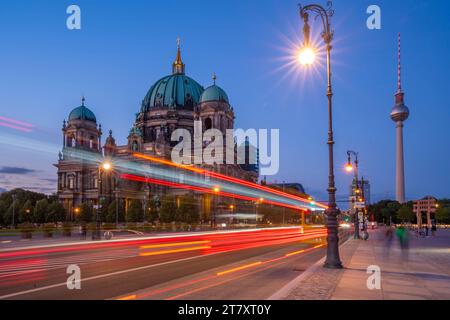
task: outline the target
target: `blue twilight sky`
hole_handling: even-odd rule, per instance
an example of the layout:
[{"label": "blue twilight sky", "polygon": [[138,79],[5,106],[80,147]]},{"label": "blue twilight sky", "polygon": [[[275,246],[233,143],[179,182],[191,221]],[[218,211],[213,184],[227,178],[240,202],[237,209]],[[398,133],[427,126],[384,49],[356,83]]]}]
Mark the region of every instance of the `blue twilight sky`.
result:
[{"label": "blue twilight sky", "polygon": [[[225,89],[236,112],[236,128],[280,128],[280,172],[267,180],[301,182],[310,193],[325,201],[327,177],[325,70],[321,66],[315,71],[306,71],[291,65],[294,48],[301,40],[297,0],[175,1],[108,1],[78,0],[66,1],[1,1],[0,8],[0,116],[34,124],[33,132],[27,133],[0,126],[0,188],[7,189],[18,186],[51,192],[56,188],[54,164],[62,141],[61,126],[71,109],[79,105],[81,95],[86,95],[86,105],[94,111],[105,132],[111,127],[118,142],[123,144],[146,92],[155,81],[171,72],[171,64],[175,56],[177,35],[182,38],[182,54],[187,74],[206,87],[211,83],[211,72],[217,72],[219,85]],[[402,81],[411,115],[404,128],[406,185],[407,198],[411,199],[431,194],[438,197],[449,197],[450,171],[450,109],[448,97],[450,90],[450,0],[335,0],[335,15],[332,20],[335,31],[333,56],[335,152],[336,177],[339,199],[346,197],[350,178],[343,170],[348,148],[360,152],[360,171],[372,184],[372,200],[394,197],[395,153],[395,126],[389,117],[396,89],[397,33],[402,32]],[[366,28],[366,8],[372,4],[380,5],[382,12],[382,30],[371,31]],[[82,12],[82,29],[71,31],[66,28],[66,8],[71,4],[80,5]],[[312,26],[314,37],[318,39],[319,23]]]}]

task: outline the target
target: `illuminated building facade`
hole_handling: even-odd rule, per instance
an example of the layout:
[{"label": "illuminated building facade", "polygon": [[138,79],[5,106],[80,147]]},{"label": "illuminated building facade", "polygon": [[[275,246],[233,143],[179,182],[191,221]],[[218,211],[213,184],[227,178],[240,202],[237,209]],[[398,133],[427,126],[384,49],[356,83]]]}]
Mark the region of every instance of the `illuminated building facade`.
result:
[{"label": "illuminated building facade", "polygon": [[[81,105],[70,112],[68,119],[63,122],[63,149],[56,166],[58,170],[58,196],[70,214],[83,203],[97,205],[100,198],[110,201],[116,199],[126,210],[131,199],[141,200],[144,208],[150,198],[159,198],[166,194],[178,195],[185,194],[186,190],[168,188],[164,186],[120,179],[121,172],[115,168],[109,172],[101,172],[98,163],[70,156],[72,151],[80,150],[91,155],[116,161],[139,163],[148,165],[149,163],[135,157],[136,153],[167,160],[171,160],[171,151],[178,141],[171,141],[172,133],[177,129],[186,129],[194,138],[194,121],[201,121],[203,131],[210,129],[218,129],[225,135],[226,129],[234,129],[235,114],[226,92],[215,84],[217,77],[213,76],[213,84],[206,88],[185,74],[185,65],[181,58],[179,42],[176,58],[172,65],[172,74],[162,78],[153,85],[145,96],[127,139],[127,145],[117,145],[111,130],[103,145],[101,140],[103,131],[94,114],[85,104],[84,97]],[[258,164],[202,164],[198,166],[211,171],[252,182],[258,182]],[[208,219],[211,212],[213,197],[207,194],[196,194],[202,218]],[[173,168],[175,178],[182,182],[183,174],[177,168]],[[257,148],[251,148],[247,142],[243,147],[249,152],[257,152]],[[243,146],[233,145],[232,150],[236,151]],[[206,148],[208,144],[204,142],[202,148]]]}]

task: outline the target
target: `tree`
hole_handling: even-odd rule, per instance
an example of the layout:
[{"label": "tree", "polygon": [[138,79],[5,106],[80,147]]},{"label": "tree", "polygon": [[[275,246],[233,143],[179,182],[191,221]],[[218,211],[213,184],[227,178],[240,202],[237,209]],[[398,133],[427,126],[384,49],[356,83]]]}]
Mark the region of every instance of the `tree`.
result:
[{"label": "tree", "polygon": [[3,217],[3,218],[5,225],[11,225],[13,222],[13,214],[14,216],[14,224],[17,224],[17,208],[13,207],[15,206],[15,204],[11,202]]},{"label": "tree", "polygon": [[159,218],[157,202],[154,198],[151,198],[148,202],[148,206],[146,214],[146,220],[150,222],[154,222],[158,220]]},{"label": "tree", "polygon": [[185,195],[180,197],[180,204],[176,211],[176,220],[180,222],[193,223],[199,222],[198,221],[200,217],[195,198],[191,195]]},{"label": "tree", "polygon": [[55,222],[53,223],[65,221],[67,213],[65,208],[64,207],[60,202],[56,201],[54,201],[48,206],[48,210],[46,218],[46,222]]},{"label": "tree", "polygon": [[91,206],[87,203],[82,203],[79,209],[79,213],[77,216],[77,220],[80,222],[88,223],[92,221],[93,219],[93,211]]},{"label": "tree", "polygon": [[[117,200],[113,200],[108,207],[108,213],[107,211],[106,221],[111,223],[115,223],[116,221],[116,215],[117,213],[116,208],[117,204]],[[119,222],[123,222],[125,220],[122,208],[120,205],[120,201],[119,200],[118,216],[118,220]]]},{"label": "tree", "polygon": [[26,222],[30,222],[32,221],[33,213],[33,207],[31,201],[32,200],[27,200],[22,207],[19,214],[19,220],[21,223]]},{"label": "tree", "polygon": [[130,203],[128,210],[127,209],[126,220],[128,222],[137,222],[142,221],[143,215],[143,210],[141,201],[133,199]]},{"label": "tree", "polygon": [[439,207],[436,211],[435,216],[437,223],[450,223],[450,207]]},{"label": "tree", "polygon": [[33,221],[36,223],[45,223],[45,221],[49,204],[46,198],[45,198],[36,202],[36,205],[34,209],[34,214]]},{"label": "tree", "polygon": [[5,223],[4,216],[5,216],[9,206],[5,200],[0,200],[0,225],[5,225]]},{"label": "tree", "polygon": [[177,209],[175,199],[175,197],[171,196],[165,196],[162,200],[160,212],[160,218],[162,222],[168,222],[168,223],[172,222],[176,220],[176,213]]},{"label": "tree", "polygon": [[400,208],[397,212],[397,218],[403,222],[412,222],[412,221],[414,218],[414,214],[410,207],[406,205],[404,205],[400,207]]}]

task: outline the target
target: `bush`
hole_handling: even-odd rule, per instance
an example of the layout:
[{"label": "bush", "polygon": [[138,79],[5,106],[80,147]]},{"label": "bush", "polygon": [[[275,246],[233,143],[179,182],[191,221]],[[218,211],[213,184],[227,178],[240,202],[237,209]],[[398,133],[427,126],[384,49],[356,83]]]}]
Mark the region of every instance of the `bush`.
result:
[{"label": "bush", "polygon": [[43,236],[49,238],[53,236],[53,233],[55,229],[55,225],[52,223],[45,223],[42,227],[43,232]]},{"label": "bush", "polygon": [[21,237],[24,239],[30,239],[32,238],[32,234],[34,231],[34,225],[28,222],[27,222],[19,225],[19,229],[21,233]]},{"label": "bush", "polygon": [[177,210],[176,211],[176,221],[188,223],[192,223],[197,222],[200,218],[199,212],[195,198],[191,195],[185,195],[181,197],[180,198],[180,204]]},{"label": "bush", "polygon": [[115,224],[111,223],[104,223],[102,227],[104,231],[105,230],[111,230],[115,229]]},{"label": "bush", "polygon": [[143,226],[143,231],[145,232],[149,232],[153,231],[154,228],[152,224],[148,223],[144,223]]},{"label": "bush", "polygon": [[119,222],[123,222],[125,220],[124,216],[124,212],[121,203],[120,199],[119,202],[118,200],[119,204],[118,211],[116,207],[117,203],[116,199],[109,204],[107,211],[106,220],[108,222],[116,222],[116,216],[118,212],[118,220]]},{"label": "bush", "polygon": [[68,222],[66,222],[62,224],[63,236],[70,237],[72,232],[72,223]]},{"label": "bush", "polygon": [[128,209],[127,212],[126,218],[127,222],[137,222],[142,221],[143,217],[143,210],[141,201],[133,199],[130,204]]},{"label": "bush", "polygon": [[175,199],[175,197],[171,196],[167,196],[163,198],[161,205],[160,214],[160,218],[161,222],[168,223],[172,222],[176,220],[176,213],[177,209]]}]

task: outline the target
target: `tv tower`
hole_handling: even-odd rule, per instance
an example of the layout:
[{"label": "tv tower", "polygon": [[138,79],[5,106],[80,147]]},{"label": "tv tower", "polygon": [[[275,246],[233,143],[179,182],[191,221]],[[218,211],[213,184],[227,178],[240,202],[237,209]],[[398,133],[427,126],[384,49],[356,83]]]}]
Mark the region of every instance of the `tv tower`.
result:
[{"label": "tv tower", "polygon": [[398,37],[398,76],[397,91],[395,95],[395,104],[390,114],[391,119],[396,123],[396,200],[400,203],[405,203],[405,189],[404,166],[403,137],[403,122],[408,119],[409,115],[409,111],[408,107],[404,103],[404,93],[401,86],[401,38],[399,32]]}]

